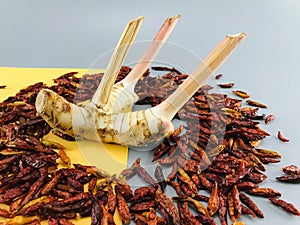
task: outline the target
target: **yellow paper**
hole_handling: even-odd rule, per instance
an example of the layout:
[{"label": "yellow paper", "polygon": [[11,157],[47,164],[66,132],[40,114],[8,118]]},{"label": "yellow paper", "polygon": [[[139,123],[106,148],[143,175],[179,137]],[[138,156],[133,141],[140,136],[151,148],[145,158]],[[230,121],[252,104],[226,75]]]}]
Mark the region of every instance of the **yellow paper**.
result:
[{"label": "yellow paper", "polygon": [[[61,139],[51,133],[46,136],[46,139],[57,142],[65,146],[67,154],[69,155],[73,163],[77,163],[96,166],[112,174],[119,174],[120,171],[126,168],[127,164],[128,151],[127,147],[112,144],[108,144],[85,141],[76,141],[72,142]],[[92,72],[85,69],[47,68],[12,68],[0,67],[0,85],[6,85],[6,89],[0,89],[0,102],[1,102],[10,96],[14,96],[19,90],[37,82],[43,82],[50,86],[53,84],[53,80],[63,74],[70,72],[78,72],[78,76]],[[90,224],[90,218],[85,218],[73,222],[76,224]],[[47,224],[47,222],[43,223],[41,224]]]}]

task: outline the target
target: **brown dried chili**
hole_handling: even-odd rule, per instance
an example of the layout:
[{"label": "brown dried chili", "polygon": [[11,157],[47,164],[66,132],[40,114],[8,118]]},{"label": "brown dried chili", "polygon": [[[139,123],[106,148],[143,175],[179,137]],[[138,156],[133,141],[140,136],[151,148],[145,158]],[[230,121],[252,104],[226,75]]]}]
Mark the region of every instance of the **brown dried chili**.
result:
[{"label": "brown dried chili", "polygon": [[290,166],[286,166],[282,168],[282,171],[287,174],[291,175],[300,174],[300,168],[299,168],[295,165],[288,165]]},{"label": "brown dried chili", "polygon": [[207,208],[210,215],[211,216],[212,216],[218,211],[219,207],[219,202],[218,187],[218,183],[215,181],[213,185],[211,193],[209,199]]},{"label": "brown dried chili", "polygon": [[293,174],[291,175],[276,177],[277,180],[282,182],[289,183],[300,183],[300,174]]},{"label": "brown dried chili", "polygon": [[292,204],[285,201],[281,199],[273,198],[269,198],[269,199],[272,203],[273,204],[280,207],[287,212],[292,214],[295,215],[300,216],[300,211]]},{"label": "brown dried chili", "polygon": [[232,88],[234,85],[234,83],[227,83],[225,84],[218,84],[219,87],[224,88]]},{"label": "brown dried chili", "polygon": [[222,74],[217,74],[215,77],[216,80],[218,80],[224,75]]},{"label": "brown dried chili", "polygon": [[272,121],[275,119],[275,115],[271,114],[269,115],[267,115],[265,119],[265,124],[267,125]]},{"label": "brown dried chili", "polygon": [[267,108],[267,106],[263,104],[256,101],[250,100],[250,99],[246,101],[247,104],[253,106],[261,108]]},{"label": "brown dried chili", "polygon": [[129,207],[126,201],[123,197],[122,195],[117,192],[116,194],[117,204],[117,208],[120,215],[124,224],[129,224],[131,216],[130,217]]},{"label": "brown dried chili", "polygon": [[255,201],[252,201],[250,197],[249,197],[245,194],[244,193],[240,193],[239,198],[240,196],[241,201],[254,212],[256,216],[260,218],[264,218],[263,212],[262,212],[254,202]]},{"label": "brown dried chili", "polygon": [[171,199],[164,193],[163,193],[161,189],[158,188],[155,193],[155,199],[157,203],[163,207],[170,216],[174,225],[180,225],[180,219],[178,211],[175,205]]},{"label": "brown dried chili", "polygon": [[233,91],[232,92],[232,93],[240,97],[246,99],[244,98],[248,98],[251,96],[249,94],[244,91],[239,90],[235,90]]},{"label": "brown dried chili", "polygon": [[277,133],[277,137],[283,142],[289,142],[289,139],[285,138],[282,134],[281,131],[278,131]]}]

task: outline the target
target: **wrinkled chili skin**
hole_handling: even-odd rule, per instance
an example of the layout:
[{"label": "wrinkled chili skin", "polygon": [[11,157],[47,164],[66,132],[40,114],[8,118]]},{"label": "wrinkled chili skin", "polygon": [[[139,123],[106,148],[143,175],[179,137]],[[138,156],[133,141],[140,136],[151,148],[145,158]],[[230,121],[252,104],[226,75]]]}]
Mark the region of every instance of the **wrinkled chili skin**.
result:
[{"label": "wrinkled chili skin", "polygon": [[270,202],[275,205],[280,207],[287,212],[292,214],[295,215],[300,216],[300,211],[292,204],[285,201],[281,199],[273,198],[269,198]]},{"label": "wrinkled chili skin", "polygon": [[244,193],[240,193],[239,198],[240,196],[241,201],[252,210],[253,210],[257,217],[262,218],[264,218],[264,214],[263,213],[254,202],[255,201],[252,201],[250,197],[249,197],[245,194]]},{"label": "wrinkled chili skin", "polygon": [[282,182],[289,183],[300,183],[300,174],[293,174],[291,175],[276,177],[277,180]]}]

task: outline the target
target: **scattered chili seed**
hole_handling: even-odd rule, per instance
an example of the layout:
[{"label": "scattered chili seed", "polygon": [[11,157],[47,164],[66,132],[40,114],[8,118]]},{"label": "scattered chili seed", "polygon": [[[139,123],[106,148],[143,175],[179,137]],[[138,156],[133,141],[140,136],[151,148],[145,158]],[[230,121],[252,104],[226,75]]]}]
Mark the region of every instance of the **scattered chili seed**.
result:
[{"label": "scattered chili seed", "polygon": [[281,133],[282,132],[278,131],[277,136],[281,141],[285,142],[289,142],[289,139],[285,138]]}]

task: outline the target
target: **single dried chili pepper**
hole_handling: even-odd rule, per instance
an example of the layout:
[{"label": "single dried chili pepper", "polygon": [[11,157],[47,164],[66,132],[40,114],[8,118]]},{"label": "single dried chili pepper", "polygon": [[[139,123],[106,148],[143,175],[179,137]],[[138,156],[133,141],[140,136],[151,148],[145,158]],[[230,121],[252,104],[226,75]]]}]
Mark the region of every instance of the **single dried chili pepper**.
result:
[{"label": "single dried chili pepper", "polygon": [[131,212],[141,212],[149,210],[149,208],[156,208],[156,202],[153,198],[152,200],[139,202],[134,204],[130,204],[132,205],[129,207]]},{"label": "single dried chili pepper", "polygon": [[255,171],[255,167],[252,172],[251,170],[251,172],[247,174],[246,178],[247,180],[257,184],[262,182],[267,179],[267,176],[264,174],[256,170]]},{"label": "single dried chili pepper", "polygon": [[216,80],[218,80],[224,75],[222,74],[217,74],[215,77]]},{"label": "single dried chili pepper", "polygon": [[254,154],[250,152],[247,153],[247,154],[251,161],[256,164],[257,167],[262,171],[266,171],[266,168],[265,167],[259,158]]},{"label": "single dried chili pepper", "polygon": [[270,198],[277,197],[281,197],[281,193],[271,188],[254,188],[246,191],[248,192],[246,193],[250,193],[249,194],[263,197]]},{"label": "single dried chili pepper", "polygon": [[288,165],[290,166],[286,166],[282,168],[282,171],[287,174],[291,175],[300,174],[300,170],[297,166],[293,165]]},{"label": "single dried chili pepper", "polygon": [[291,175],[276,177],[277,180],[282,182],[289,183],[300,183],[300,174],[293,174]]},{"label": "single dried chili pepper", "polygon": [[240,193],[239,198],[240,196],[241,201],[252,210],[253,210],[257,217],[262,218],[264,218],[263,212],[261,211],[255,203],[255,202],[251,200],[252,199],[245,194],[244,193]]},{"label": "single dried chili pepper", "polygon": [[239,90],[235,90],[233,91],[232,92],[232,93],[240,97],[246,99],[244,98],[248,98],[251,96],[249,94],[244,91]]},{"label": "single dried chili pepper", "polygon": [[246,101],[247,104],[253,106],[263,108],[267,108],[267,106],[263,104],[256,101],[250,100],[250,99]]},{"label": "single dried chili pepper", "polygon": [[114,192],[113,187],[112,185],[108,185],[108,189],[106,190],[108,190],[107,194],[108,198],[107,209],[108,207],[108,212],[112,214],[114,213],[116,206],[116,198]]},{"label": "single dried chili pepper", "polygon": [[233,196],[231,192],[230,193],[229,192],[227,196],[228,212],[232,222],[235,222],[236,220],[235,214],[234,203]]},{"label": "single dried chili pepper", "polygon": [[207,208],[210,215],[211,216],[212,216],[218,211],[219,207],[219,203],[218,188],[218,183],[215,181],[212,187],[211,193],[209,199]]},{"label": "single dried chili pepper", "polygon": [[275,119],[275,115],[269,114],[271,115],[266,116],[265,121],[264,121],[267,126],[271,121],[273,121]]},{"label": "single dried chili pepper", "polygon": [[289,139],[285,138],[282,134],[281,131],[278,131],[277,133],[277,137],[283,142],[289,142]]},{"label": "single dried chili pepper", "polygon": [[95,199],[94,199],[92,204],[91,217],[91,225],[97,225],[101,224],[102,216],[102,211],[100,205],[99,205],[97,200]]},{"label": "single dried chili pepper", "polygon": [[300,216],[300,212],[293,204],[289,203],[284,200],[275,198],[269,198],[270,201],[275,205],[280,207],[287,212],[292,214],[295,215]]},{"label": "single dried chili pepper", "polygon": [[123,197],[122,195],[117,192],[116,194],[117,204],[117,208],[120,215],[124,224],[129,224],[130,220],[129,206],[128,206],[126,201]]},{"label": "single dried chili pepper", "polygon": [[219,190],[218,194],[219,196],[219,206],[218,213],[221,223],[221,225],[227,225],[227,199],[225,195]]},{"label": "single dried chili pepper", "polygon": [[236,184],[237,188],[240,190],[246,190],[254,188],[257,188],[258,186],[258,185],[254,183],[249,181],[244,181],[246,182],[241,182]]},{"label": "single dried chili pepper", "polygon": [[165,189],[167,184],[166,183],[162,169],[159,165],[155,168],[155,170],[154,175],[156,179],[157,180],[159,185],[162,190],[164,190]]},{"label": "single dried chili pepper", "polygon": [[236,186],[235,184],[233,187],[232,193],[233,203],[235,211],[235,217],[236,219],[240,218],[240,217],[242,213],[242,206],[241,201],[239,195],[240,194],[237,187]]},{"label": "single dried chili pepper", "polygon": [[180,225],[180,220],[178,211],[176,208],[176,207],[170,198],[164,193],[163,193],[161,189],[157,189],[155,194],[155,198],[156,202],[162,206],[167,212],[171,217],[174,225]]},{"label": "single dried chili pepper", "polygon": [[42,188],[41,193],[43,195],[45,195],[49,193],[56,185],[59,181],[61,177],[61,173],[59,172],[57,172],[47,184],[44,184],[46,185]]},{"label": "single dried chili pepper", "polygon": [[224,84],[218,84],[217,86],[221,87],[222,88],[232,88],[234,85],[234,83],[228,83]]},{"label": "single dried chili pepper", "polygon": [[255,215],[254,211],[243,205],[241,205],[242,213],[242,214],[246,214],[251,215],[254,219],[256,217],[256,213]]}]

